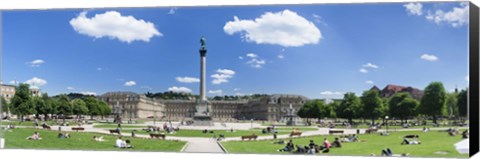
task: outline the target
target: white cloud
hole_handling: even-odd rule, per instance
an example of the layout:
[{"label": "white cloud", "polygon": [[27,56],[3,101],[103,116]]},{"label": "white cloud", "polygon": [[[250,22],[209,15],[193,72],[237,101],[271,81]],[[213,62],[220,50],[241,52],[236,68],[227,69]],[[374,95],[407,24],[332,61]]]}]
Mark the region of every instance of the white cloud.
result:
[{"label": "white cloud", "polygon": [[249,54],[245,55],[251,59],[247,61],[246,64],[248,64],[252,67],[257,68],[262,68],[266,63],[266,61],[260,58],[259,57],[257,54],[251,53],[247,53]]},{"label": "white cloud", "polygon": [[237,88],[232,89],[235,91],[239,91],[241,89]]},{"label": "white cloud", "polygon": [[169,14],[175,14],[177,9],[179,9],[177,7],[174,7],[170,8],[170,9],[168,13]]},{"label": "white cloud", "polygon": [[268,12],[253,20],[241,20],[236,16],[234,16],[234,21],[227,22],[223,28],[225,33],[232,35],[238,32],[238,33],[242,34],[242,39],[244,39],[248,42],[254,42],[258,44],[271,44],[280,45],[286,47],[296,47],[308,44],[317,44],[322,37],[320,30],[311,22],[296,13],[289,10],[285,10],[283,11],[274,13]]},{"label": "white cloud", "polygon": [[439,59],[434,55],[426,54],[422,54],[420,58],[424,60],[431,61],[436,61]]},{"label": "white cloud", "polygon": [[229,75],[234,75],[235,73],[235,71],[227,69],[218,69],[217,72],[218,73]]},{"label": "white cloud", "polygon": [[103,69],[104,68],[98,67],[97,66],[97,71],[102,71]]},{"label": "white cloud", "polygon": [[469,79],[469,75],[467,75],[466,77],[465,75],[465,79],[468,83]]},{"label": "white cloud", "polygon": [[438,24],[442,23],[443,22],[447,23],[453,26],[454,27],[459,27],[469,23],[469,8],[468,4],[462,3],[459,5],[462,7],[455,7],[450,11],[446,12],[442,10],[436,10],[433,14],[429,11],[425,18],[428,20],[433,21]]},{"label": "white cloud", "polygon": [[67,90],[75,90],[75,88],[70,86],[69,87],[68,85]]},{"label": "white cloud", "polygon": [[132,86],[136,85],[136,82],[134,81],[127,81],[127,83],[126,81],[124,85],[127,86]]},{"label": "white cloud", "polygon": [[31,67],[40,67],[41,64],[45,63],[45,61],[41,59],[37,59],[29,62],[26,63]]},{"label": "white cloud", "polygon": [[370,71],[366,70],[368,69],[362,68],[359,70],[361,73],[368,73]]},{"label": "white cloud", "polygon": [[280,59],[284,59],[285,58],[283,54],[279,54],[277,57]]},{"label": "white cloud", "polygon": [[108,37],[112,39],[117,39],[123,42],[131,43],[136,40],[142,41],[149,42],[152,37],[157,36],[163,36],[155,27],[153,23],[136,18],[132,16],[122,16],[119,12],[113,11],[108,11],[102,14],[97,14],[91,18],[86,17],[87,12],[83,11],[77,17],[70,20],[70,24],[76,32],[92,37],[97,38]]},{"label": "white cloud", "polygon": [[380,66],[370,63],[368,63],[362,66],[366,68],[371,68],[378,69],[379,67]]},{"label": "white cloud", "polygon": [[192,91],[192,90],[186,87],[178,87],[175,86],[168,88],[168,91],[170,91],[178,93],[191,93]]},{"label": "white cloud", "polygon": [[237,93],[234,95],[239,96],[245,96],[245,94],[243,93]]},{"label": "white cloud", "polygon": [[87,95],[91,95],[95,96],[98,94],[96,92],[86,91],[82,91],[84,92],[79,92],[80,94]]},{"label": "white cloud", "polygon": [[235,73],[235,71],[227,69],[218,69],[216,74],[211,75],[211,76],[213,79],[212,84],[216,84],[227,83],[228,81],[228,79],[233,78],[233,76]]},{"label": "white cloud", "polygon": [[416,15],[419,16],[423,14],[422,7],[423,7],[421,3],[410,3],[403,5],[406,9],[408,13],[408,14],[412,15]]},{"label": "white cloud", "polygon": [[200,82],[200,79],[192,77],[176,77],[176,79],[178,82],[185,83],[196,83]]},{"label": "white cloud", "polygon": [[237,57],[241,60],[243,60],[243,57],[241,56]]},{"label": "white cloud", "polygon": [[30,85],[31,86],[35,86],[39,87],[44,85],[47,84],[47,81],[43,79],[35,77],[33,77],[33,78],[26,81],[24,82]]},{"label": "white cloud", "polygon": [[259,56],[253,53],[249,53],[245,56],[252,58],[256,58]]},{"label": "white cloud", "polygon": [[370,80],[368,80],[364,83],[369,84],[374,84],[374,82]]},{"label": "white cloud", "polygon": [[208,92],[209,94],[222,95],[223,91],[221,90],[209,90]]},{"label": "white cloud", "polygon": [[336,95],[342,95],[342,93],[340,92],[325,91],[324,91],[319,94],[329,96]]}]

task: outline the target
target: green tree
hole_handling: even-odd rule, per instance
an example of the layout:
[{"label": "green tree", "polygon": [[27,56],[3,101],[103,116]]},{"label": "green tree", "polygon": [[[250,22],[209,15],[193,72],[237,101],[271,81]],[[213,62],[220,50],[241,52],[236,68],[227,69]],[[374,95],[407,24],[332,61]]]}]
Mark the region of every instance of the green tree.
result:
[{"label": "green tree", "polygon": [[384,114],[384,102],[380,96],[379,97],[379,92],[375,90],[371,90],[367,91],[363,91],[365,92],[363,93],[361,99],[363,111],[362,110],[363,116],[366,118],[370,118],[372,121],[373,126],[375,124],[375,120],[383,114]]},{"label": "green tree", "polygon": [[7,117],[8,115],[9,117],[9,112],[10,114],[9,109],[10,111],[9,106],[9,104],[6,99],[2,96],[1,99],[2,108],[2,112],[5,112]]},{"label": "green tree", "polygon": [[99,108],[100,110],[100,114],[102,118],[103,121],[104,116],[109,115],[112,113],[112,109],[111,108],[106,102],[102,101],[98,101]]},{"label": "green tree", "polygon": [[433,117],[433,122],[437,124],[437,117],[440,115],[445,115],[446,113],[446,93],[443,84],[440,82],[432,82],[425,88],[423,97],[422,97],[420,106],[418,110],[419,113]]},{"label": "green tree", "polygon": [[15,114],[20,117],[22,123],[24,120],[24,116],[36,113],[32,103],[28,84],[22,83],[23,84],[19,84],[16,88],[16,92],[11,100],[11,110],[13,114]]},{"label": "green tree", "polygon": [[35,96],[31,98],[33,106],[34,106],[35,112],[35,118],[39,119],[40,118],[39,116],[40,114],[44,114],[44,112],[46,105],[45,100],[44,102],[43,98],[36,96]]},{"label": "green tree", "polygon": [[81,99],[77,98],[79,99],[74,99],[72,102],[73,110],[72,110],[74,115],[77,115],[77,119],[80,119],[81,115],[87,115],[89,111],[87,107],[85,102]]},{"label": "green tree", "polygon": [[297,113],[301,118],[305,118],[308,124],[309,123],[310,123],[309,119],[314,118],[316,118],[315,115],[314,111],[312,110],[315,104],[315,102],[313,101],[307,101],[303,106]]},{"label": "green tree", "polygon": [[44,108],[43,106],[41,110],[40,108],[38,114],[43,114],[44,116],[44,120],[49,120],[49,114],[57,114],[55,105],[56,106],[53,100],[49,97],[47,93],[43,93],[41,97],[44,103],[45,103]]},{"label": "green tree", "polygon": [[468,105],[467,101],[468,97],[468,88],[465,90],[461,90],[459,94],[458,95],[457,103],[459,116],[466,117],[468,112]]},{"label": "green tree", "polygon": [[360,98],[357,97],[354,93],[350,92],[349,92],[345,94],[343,100],[336,111],[337,116],[341,118],[347,118],[349,123],[352,124],[353,124],[353,118],[359,117],[361,110],[361,103]]},{"label": "green tree", "polygon": [[446,103],[447,115],[450,117],[457,116],[458,118],[458,107],[457,103],[458,103],[457,99],[458,95],[457,93],[447,93],[446,96]]},{"label": "green tree", "polygon": [[403,124],[405,120],[406,123],[407,118],[415,115],[417,107],[418,107],[418,101],[412,98],[410,94],[409,93],[401,92],[403,93],[398,93],[391,97],[388,103],[389,109],[389,114],[393,117],[400,118],[402,124]]},{"label": "green tree", "polygon": [[57,103],[58,105],[57,110],[57,114],[62,116],[63,120],[64,123],[66,118],[66,117],[73,114],[71,103],[69,97],[66,95],[61,95],[57,97]]},{"label": "green tree", "polygon": [[88,115],[90,115],[92,120],[95,117],[93,116],[101,115],[102,113],[100,107],[96,98],[92,97],[86,97],[84,100],[85,103],[89,111]]}]

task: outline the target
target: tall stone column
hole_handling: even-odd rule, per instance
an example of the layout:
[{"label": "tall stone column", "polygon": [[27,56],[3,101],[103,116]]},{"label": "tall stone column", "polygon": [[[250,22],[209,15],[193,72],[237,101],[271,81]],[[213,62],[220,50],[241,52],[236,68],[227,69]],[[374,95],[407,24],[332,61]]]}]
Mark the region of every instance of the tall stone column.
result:
[{"label": "tall stone column", "polygon": [[206,94],[206,53],[207,51],[203,46],[200,50],[201,67],[199,68],[201,68],[200,73],[201,71],[200,78],[200,99],[203,103],[203,101],[207,101]]}]

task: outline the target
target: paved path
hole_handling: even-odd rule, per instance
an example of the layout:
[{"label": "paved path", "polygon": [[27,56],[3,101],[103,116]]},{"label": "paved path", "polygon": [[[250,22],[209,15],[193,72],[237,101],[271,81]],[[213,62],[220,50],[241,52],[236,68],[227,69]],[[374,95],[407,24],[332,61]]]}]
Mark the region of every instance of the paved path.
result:
[{"label": "paved path", "polygon": [[186,148],[182,151],[185,152],[194,152],[199,153],[197,152],[204,153],[224,153],[223,149],[220,146],[217,142],[216,140],[207,138],[196,138],[194,139],[189,139]]}]

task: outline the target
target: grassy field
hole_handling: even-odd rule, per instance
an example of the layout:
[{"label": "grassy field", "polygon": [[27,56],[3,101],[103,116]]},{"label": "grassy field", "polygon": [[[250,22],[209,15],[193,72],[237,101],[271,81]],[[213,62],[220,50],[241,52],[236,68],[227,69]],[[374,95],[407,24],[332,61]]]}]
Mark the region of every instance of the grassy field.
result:
[{"label": "grassy field", "polygon": [[[226,137],[238,137],[246,135],[251,135],[254,133],[259,136],[263,136],[272,135],[274,134],[263,134],[262,135],[261,130],[237,130],[234,132],[230,132],[226,130],[214,130],[214,133],[210,133],[203,133],[202,130],[182,130],[182,129],[174,134],[167,134],[167,136],[189,137],[213,137],[214,134],[215,134],[218,138],[219,134],[223,134]],[[139,134],[147,135],[150,134],[143,130],[139,129],[138,129],[136,133]],[[291,133],[289,132],[291,131],[280,131],[279,130],[278,135]],[[130,133],[133,131],[131,130],[122,130],[122,133]]]},{"label": "grassy field", "polygon": [[[55,149],[59,150],[63,149],[74,150],[99,150],[132,151],[151,151],[174,152],[179,152],[186,143],[182,141],[160,140],[143,139],[124,137],[123,140],[129,139],[134,147],[133,149],[123,149],[115,148],[114,144],[117,137],[115,136],[102,134],[79,132],[80,133],[70,132],[71,138],[67,139],[57,139],[58,131],[52,131],[29,129],[10,129],[5,134],[5,147],[15,149]],[[43,139],[41,140],[27,140],[26,137],[31,136],[34,131],[38,131]],[[106,141],[102,142],[97,142],[93,140],[93,136],[103,136]]]},{"label": "grassy field", "polygon": [[[360,140],[367,140],[367,142],[343,143],[342,148],[332,148],[328,154],[319,154],[322,155],[340,155],[363,156],[367,156],[373,153],[378,156],[381,155],[381,149],[391,148],[394,154],[408,153],[412,156],[419,157],[458,157],[467,158],[468,154],[459,154],[455,149],[454,144],[462,140],[460,135],[453,137],[449,136],[446,132],[431,131],[426,133],[418,131],[406,131],[404,132],[396,132],[392,133],[388,136],[381,136],[378,134],[364,135],[360,135]],[[276,150],[283,148],[286,145],[273,144],[273,140],[266,140],[262,141],[236,141],[222,142],[223,146],[227,149],[229,153],[244,153],[267,154],[289,154],[286,152],[277,152]],[[294,144],[298,144],[303,146],[308,145],[309,140],[314,140],[318,144],[322,144],[324,138],[326,138],[332,143],[335,137],[336,136],[328,135],[322,136],[299,138],[293,139]],[[419,141],[423,143],[419,145],[401,145],[403,137],[408,134],[416,134],[420,135]]]}]

